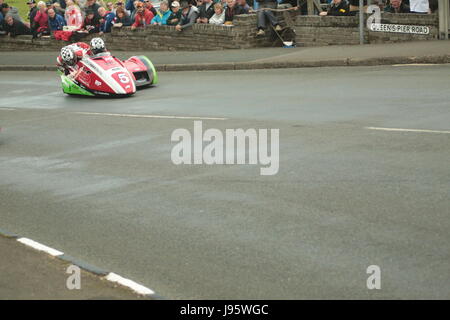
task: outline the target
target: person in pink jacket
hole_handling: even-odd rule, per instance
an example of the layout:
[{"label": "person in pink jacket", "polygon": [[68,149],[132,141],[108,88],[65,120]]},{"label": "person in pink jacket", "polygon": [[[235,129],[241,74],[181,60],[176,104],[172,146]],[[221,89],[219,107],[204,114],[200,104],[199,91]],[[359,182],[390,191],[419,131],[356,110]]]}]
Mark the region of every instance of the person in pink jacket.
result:
[{"label": "person in pink jacket", "polygon": [[43,35],[49,35],[50,33],[48,23],[48,19],[47,8],[45,2],[41,1],[38,4],[38,10],[34,18],[34,22],[36,23],[36,28],[34,32],[33,33],[33,38],[37,38],[42,36]]}]

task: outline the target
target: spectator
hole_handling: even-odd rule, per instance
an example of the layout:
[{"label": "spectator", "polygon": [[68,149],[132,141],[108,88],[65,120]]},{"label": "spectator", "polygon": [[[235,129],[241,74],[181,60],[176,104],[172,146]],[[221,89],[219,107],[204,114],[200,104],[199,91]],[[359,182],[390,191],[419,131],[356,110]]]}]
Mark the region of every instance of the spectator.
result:
[{"label": "spectator", "polygon": [[150,0],[145,0],[143,1],[144,5],[144,9],[145,8],[151,12],[155,16],[157,15],[157,11],[156,10],[152,4]]},{"label": "spectator", "polygon": [[57,14],[53,8],[49,8],[47,12],[48,16],[48,24],[51,31],[63,30],[63,28],[66,24],[66,23],[63,17]]},{"label": "spectator", "polygon": [[37,38],[42,36],[43,35],[48,35],[50,34],[50,30],[48,24],[48,19],[46,3],[42,1],[39,1],[37,6],[38,10],[35,16],[34,21],[36,24],[36,28],[33,32],[33,38]]},{"label": "spectator", "polygon": [[180,21],[176,26],[176,30],[178,31],[182,31],[182,30],[191,26],[194,24],[198,16],[198,8],[192,5],[189,5],[187,1],[182,1],[181,6],[182,11],[181,12],[181,16]]},{"label": "spectator", "polygon": [[274,27],[276,31],[281,31],[282,29],[278,22],[278,21],[271,9],[275,9],[277,5],[277,0],[260,0],[259,3],[259,9],[270,9],[268,10],[262,10],[258,11],[257,16],[257,27],[258,29],[257,36],[261,36],[265,34],[265,30],[267,26],[267,21]]},{"label": "spectator", "polygon": [[[288,8],[297,7],[299,3],[297,0],[281,0],[278,5],[277,8],[280,9],[284,9]],[[332,1],[328,0],[326,2],[330,3]]]},{"label": "spectator", "polygon": [[33,29],[34,31],[35,27],[34,19],[38,10],[37,6],[36,8],[36,4],[35,0],[29,0],[27,3],[27,4],[29,8],[28,19],[30,22],[30,27],[32,31]]},{"label": "spectator", "polygon": [[210,18],[213,16],[215,11],[214,10],[213,1],[211,0],[204,0],[202,4],[198,7],[199,9],[199,16],[197,19],[197,23],[208,23]]},{"label": "spectator", "polygon": [[126,13],[128,17],[130,16],[131,12],[127,10],[126,9],[123,2],[121,1],[123,0],[119,0],[115,5],[115,9],[114,13],[117,15],[116,13],[118,9],[123,9],[125,13]]},{"label": "spectator", "polygon": [[402,2],[402,0],[390,0],[390,3],[384,8],[384,12],[393,13],[410,13],[410,9],[409,6]]},{"label": "spectator", "polygon": [[[240,13],[238,14],[248,14],[250,10],[250,6],[248,5],[246,0],[236,0],[236,4],[240,7]],[[298,0],[294,0],[296,1]]]},{"label": "spectator", "polygon": [[410,11],[411,13],[422,14],[426,14],[430,13],[429,2],[428,0],[409,0],[410,7]]},{"label": "spectator", "polygon": [[58,0],[54,3],[56,4],[57,2],[61,8],[61,9],[65,10],[67,6],[66,1],[67,0]]},{"label": "spectator", "polygon": [[99,30],[100,28],[100,35],[111,32],[113,21],[115,17],[114,13],[106,10],[104,7],[99,7],[98,12],[100,19],[99,18],[100,25]]},{"label": "spectator", "polygon": [[85,11],[90,10],[91,10],[94,12],[95,18],[99,20],[100,18],[100,14],[99,16],[98,10],[100,7],[100,5],[95,1],[97,0],[87,0],[86,3],[85,8],[84,6]]},{"label": "spectator", "polygon": [[113,21],[113,25],[114,27],[131,26],[131,21],[130,17],[124,8],[120,7],[119,6],[116,10],[116,16]]},{"label": "spectator", "polygon": [[83,24],[83,19],[80,8],[71,0],[67,0],[66,3],[65,15],[64,17],[66,21],[67,26],[74,30],[78,30],[82,28]]},{"label": "spectator", "polygon": [[129,11],[130,13],[130,15],[132,15],[134,14],[136,10],[136,6],[137,2],[143,2],[143,0],[127,0],[126,2],[125,9]]},{"label": "spectator", "polygon": [[55,2],[54,4],[53,2],[53,8],[55,11],[55,13],[60,15],[64,18],[65,10],[61,8],[61,6],[59,2]]},{"label": "spectator", "polygon": [[349,15],[349,3],[345,0],[332,0],[332,1],[327,11],[324,11],[320,12],[320,16],[345,16]]},{"label": "spectator", "polygon": [[227,0],[227,5],[225,9],[225,24],[232,25],[232,22],[235,15],[243,14],[245,13],[243,8],[241,6],[237,5],[236,0]]},{"label": "spectator", "polygon": [[209,19],[209,23],[211,24],[218,25],[222,25],[225,21],[225,12],[221,3],[217,3],[215,4],[214,5],[214,10],[215,12],[213,16]]},{"label": "spectator", "polygon": [[181,14],[180,5],[178,1],[172,1],[171,6],[171,10],[172,12],[168,19],[167,24],[168,25],[177,25],[181,20]]},{"label": "spectator", "polygon": [[31,32],[29,28],[23,22],[19,20],[15,20],[12,15],[7,15],[4,19],[3,28],[4,32],[11,37],[14,37],[20,35],[29,35]]},{"label": "spectator", "polygon": [[1,12],[4,18],[6,18],[6,15],[10,15],[13,17],[14,21],[19,21],[23,23],[24,23],[19,14],[17,8],[9,6],[7,3],[3,3],[0,5],[1,9]]},{"label": "spectator", "polygon": [[171,14],[171,11],[169,10],[168,3],[167,1],[162,1],[160,4],[160,9],[157,13],[157,15],[153,18],[151,22],[152,24],[163,25],[167,25],[167,21]]},{"label": "spectator", "polygon": [[132,24],[131,29],[133,30],[140,27],[144,27],[150,24],[154,16],[153,13],[146,8],[144,7],[143,3],[140,2],[136,4],[136,11],[134,23]]},{"label": "spectator", "polygon": [[92,9],[88,9],[87,11],[86,9],[86,15],[83,24],[83,28],[80,30],[84,33],[90,34],[93,33],[98,33],[100,30],[100,22],[95,13]]}]

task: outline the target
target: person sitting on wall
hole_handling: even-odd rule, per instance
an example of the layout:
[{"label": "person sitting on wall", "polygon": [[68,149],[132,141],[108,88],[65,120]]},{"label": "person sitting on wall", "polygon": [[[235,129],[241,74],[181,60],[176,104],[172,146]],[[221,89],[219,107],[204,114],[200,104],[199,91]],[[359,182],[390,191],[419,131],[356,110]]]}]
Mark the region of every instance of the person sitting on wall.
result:
[{"label": "person sitting on wall", "polygon": [[209,23],[211,24],[218,25],[222,25],[225,21],[225,12],[221,3],[217,3],[215,4],[214,5],[214,15],[209,19]]},{"label": "person sitting on wall", "polygon": [[13,37],[20,35],[27,35],[31,34],[31,32],[29,28],[23,22],[19,20],[15,20],[12,15],[6,15],[3,22],[3,30],[8,36]]},{"label": "person sitting on wall", "polygon": [[181,31],[195,24],[195,22],[198,16],[198,8],[192,5],[191,5],[186,1],[182,1],[181,4],[181,16],[180,21],[175,27],[177,31]]},{"label": "person sitting on wall", "polygon": [[214,15],[214,4],[212,0],[204,0],[201,6],[197,7],[199,8],[199,16],[197,19],[197,23],[208,23],[210,18]]},{"label": "person sitting on wall", "polygon": [[167,25],[167,21],[171,14],[171,11],[169,10],[169,6],[167,1],[163,0],[165,1],[160,2],[160,6],[159,11],[158,11],[156,16],[152,19],[151,24],[160,25]]},{"label": "person sitting on wall", "polygon": [[134,23],[132,24],[131,29],[134,30],[137,28],[145,27],[148,25],[150,25],[152,20],[154,16],[152,12],[145,8],[143,3],[139,2],[136,5],[136,11]]},{"label": "person sitting on wall", "polygon": [[175,26],[180,22],[181,18],[181,14],[180,5],[178,1],[172,1],[171,6],[171,13],[167,21],[167,25],[170,25]]},{"label": "person sitting on wall", "polygon": [[345,0],[332,0],[331,4],[327,11],[320,12],[319,16],[345,16],[349,15],[349,3]]},{"label": "person sitting on wall", "polygon": [[402,2],[404,1],[401,0],[390,0],[390,3],[384,8],[384,12],[391,13],[410,13],[410,9],[408,5]]},{"label": "person sitting on wall", "polygon": [[[260,0],[257,15],[257,26],[258,30],[257,32],[257,36],[262,36],[265,34],[265,30],[267,26],[267,21],[274,27],[277,32],[283,30],[279,24],[277,19],[274,14],[274,13],[271,9],[275,9],[277,6],[277,0]],[[262,9],[269,9],[267,10],[260,10]]]}]

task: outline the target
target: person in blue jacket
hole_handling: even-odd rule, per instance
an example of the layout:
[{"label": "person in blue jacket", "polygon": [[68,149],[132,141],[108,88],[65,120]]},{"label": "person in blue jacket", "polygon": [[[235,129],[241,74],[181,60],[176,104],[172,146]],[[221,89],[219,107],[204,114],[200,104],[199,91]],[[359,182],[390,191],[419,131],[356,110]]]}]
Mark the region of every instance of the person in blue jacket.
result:
[{"label": "person in blue jacket", "polygon": [[157,13],[153,19],[152,18],[151,24],[163,25],[167,25],[167,21],[171,14],[171,10],[170,12],[169,7],[167,0],[166,2],[165,0],[160,3],[160,7]]},{"label": "person in blue jacket", "polygon": [[56,14],[54,9],[50,8],[47,12],[48,16],[48,24],[51,31],[63,30],[63,28],[66,24],[66,22],[62,16],[57,14]]},{"label": "person in blue jacket", "polygon": [[100,17],[100,34],[107,33],[111,32],[111,30],[115,16],[114,12],[107,11],[104,7],[100,7],[98,10]]}]

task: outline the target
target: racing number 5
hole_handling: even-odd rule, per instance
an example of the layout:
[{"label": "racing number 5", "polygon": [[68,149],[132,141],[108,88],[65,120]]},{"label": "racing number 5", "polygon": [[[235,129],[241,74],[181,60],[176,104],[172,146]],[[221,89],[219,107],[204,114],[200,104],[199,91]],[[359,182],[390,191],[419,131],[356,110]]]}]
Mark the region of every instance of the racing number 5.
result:
[{"label": "racing number 5", "polygon": [[123,83],[125,84],[129,82],[129,77],[124,73],[120,73],[119,75],[118,73],[119,80]]}]

